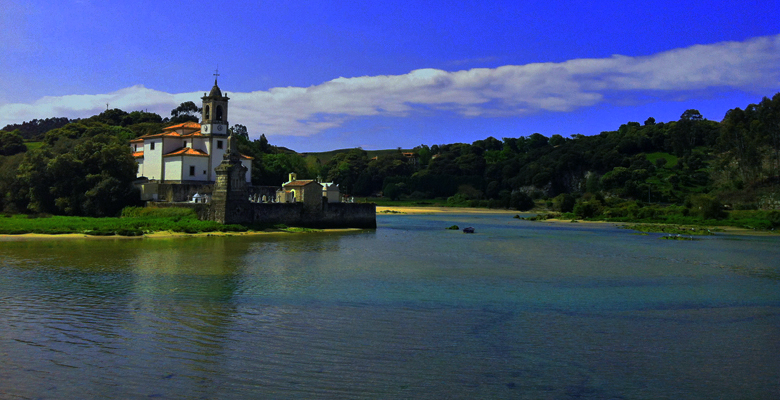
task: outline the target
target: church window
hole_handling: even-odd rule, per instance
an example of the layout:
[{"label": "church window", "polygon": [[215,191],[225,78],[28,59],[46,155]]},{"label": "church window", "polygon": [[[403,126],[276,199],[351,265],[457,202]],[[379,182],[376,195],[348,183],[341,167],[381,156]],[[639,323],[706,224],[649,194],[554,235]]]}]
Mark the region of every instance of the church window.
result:
[{"label": "church window", "polygon": [[223,142],[222,140],[218,140],[217,143],[217,148],[219,149],[223,149]]},{"label": "church window", "polygon": [[204,108],[204,120],[208,120],[210,116],[210,106],[206,105]]},{"label": "church window", "polygon": [[195,166],[189,166],[189,174],[190,176],[194,176],[195,174]]},{"label": "church window", "polygon": [[223,111],[221,105],[217,105],[216,112],[216,120],[218,121],[222,121],[223,113]]}]

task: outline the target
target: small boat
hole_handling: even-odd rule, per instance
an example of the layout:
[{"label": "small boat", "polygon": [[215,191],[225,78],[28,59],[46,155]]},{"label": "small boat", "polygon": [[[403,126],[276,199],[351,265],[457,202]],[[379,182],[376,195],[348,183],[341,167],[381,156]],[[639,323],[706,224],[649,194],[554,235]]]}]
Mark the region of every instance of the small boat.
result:
[{"label": "small boat", "polygon": [[476,230],[472,227],[467,227],[463,229],[463,232],[466,233],[474,233],[475,231]]}]

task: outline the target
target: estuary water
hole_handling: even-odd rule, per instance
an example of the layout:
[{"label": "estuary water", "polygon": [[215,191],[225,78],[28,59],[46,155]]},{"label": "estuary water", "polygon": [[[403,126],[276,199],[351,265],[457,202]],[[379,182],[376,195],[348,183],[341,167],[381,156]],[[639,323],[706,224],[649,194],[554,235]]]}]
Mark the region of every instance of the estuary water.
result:
[{"label": "estuary water", "polygon": [[[376,231],[248,236],[154,239],[56,240],[0,243],[0,399],[75,399],[98,398],[223,399],[270,398],[397,399],[617,399],[694,398],[763,399],[780,398],[780,237],[715,236],[696,241],[660,240],[660,234],[640,235],[607,224],[539,223],[516,220],[508,214],[443,214],[435,215],[379,215]],[[475,235],[443,229],[454,224],[476,228]]]}]

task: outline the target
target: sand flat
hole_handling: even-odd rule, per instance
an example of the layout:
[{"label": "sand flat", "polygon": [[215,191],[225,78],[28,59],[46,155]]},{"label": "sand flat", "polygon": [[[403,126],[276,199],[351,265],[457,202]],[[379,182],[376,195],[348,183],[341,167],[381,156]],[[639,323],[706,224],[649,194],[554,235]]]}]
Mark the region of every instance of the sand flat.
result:
[{"label": "sand flat", "polygon": [[362,230],[357,228],[343,228],[339,229],[325,229],[317,231],[301,232],[290,232],[279,230],[238,232],[208,232],[190,233],[166,231],[162,231],[150,233],[138,236],[129,236],[111,235],[107,236],[95,235],[88,235],[80,233],[60,234],[40,234],[36,233],[18,234],[0,234],[0,242],[21,241],[64,240],[102,240],[111,239],[115,240],[136,239],[155,239],[178,238],[196,237],[219,236],[247,236],[281,234],[320,233],[325,233],[344,232]]},{"label": "sand flat", "polygon": [[441,213],[462,214],[502,214],[515,215],[519,213],[517,210],[495,209],[474,208],[462,207],[432,207],[396,206],[377,206],[376,208],[377,214],[392,214],[396,213],[413,214],[437,214]]}]

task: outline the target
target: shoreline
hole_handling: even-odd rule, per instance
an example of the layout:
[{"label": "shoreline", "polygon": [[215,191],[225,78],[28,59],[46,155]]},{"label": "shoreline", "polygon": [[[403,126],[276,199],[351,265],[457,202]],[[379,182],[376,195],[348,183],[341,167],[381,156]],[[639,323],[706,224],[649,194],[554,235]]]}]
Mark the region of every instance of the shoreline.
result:
[{"label": "shoreline", "polygon": [[497,209],[458,207],[433,207],[411,206],[376,206],[376,213],[385,215],[402,214],[439,214],[443,213],[474,214],[509,214],[514,215],[528,212],[520,212],[515,210]]},{"label": "shoreline", "polygon": [[[454,214],[458,213],[463,214],[504,214],[508,215],[529,214],[537,214],[547,212],[545,211],[528,211],[522,212],[515,210],[456,207],[383,206],[376,206],[377,214],[389,215],[416,214],[444,214],[449,213]],[[710,226],[710,228],[715,228],[722,231],[714,233],[717,235],[769,236],[768,237],[776,236],[779,234],[772,231],[758,230],[728,226]],[[662,223],[632,222],[599,221],[577,220],[569,220],[553,218],[541,221],[528,221],[538,223],[569,224],[573,223],[578,224],[612,224],[616,226],[635,224],[662,225],[671,225]]]},{"label": "shoreline", "polygon": [[[760,230],[755,230],[746,228],[742,228],[730,226],[707,226],[707,228],[711,228],[721,230],[713,232],[713,236],[724,235],[762,236],[777,236],[778,234],[772,231]],[[635,225],[676,225],[678,224],[638,222],[625,222],[603,221],[570,220],[552,218],[541,221],[528,221],[533,222],[542,223],[547,222],[556,224],[565,223],[596,224],[613,224],[614,226]],[[693,225],[681,225],[679,226],[694,227]]]},{"label": "shoreline", "polygon": [[89,235],[81,233],[53,234],[28,233],[24,234],[0,234],[0,242],[29,241],[58,240],[130,240],[153,239],[186,238],[220,236],[253,236],[283,234],[322,233],[329,233],[359,231],[359,228],[339,228],[337,229],[326,229],[310,231],[292,232],[280,230],[270,231],[223,232],[208,232],[190,233],[167,231],[162,231],[136,236],[131,236],[111,235],[107,236],[99,235]]}]

